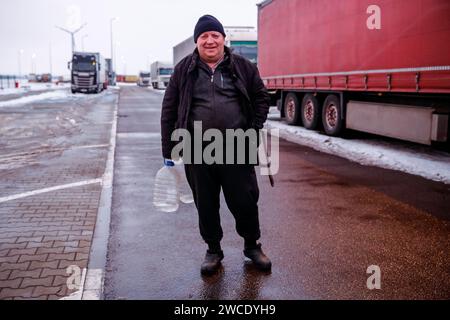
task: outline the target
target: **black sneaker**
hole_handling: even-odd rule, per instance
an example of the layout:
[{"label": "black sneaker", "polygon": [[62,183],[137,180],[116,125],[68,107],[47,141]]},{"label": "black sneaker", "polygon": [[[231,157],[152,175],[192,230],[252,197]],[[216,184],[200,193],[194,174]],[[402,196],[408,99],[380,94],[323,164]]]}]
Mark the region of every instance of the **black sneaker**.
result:
[{"label": "black sneaker", "polygon": [[264,254],[261,248],[261,244],[257,244],[255,247],[247,248],[244,249],[244,254],[247,258],[251,259],[253,263],[259,270],[264,271],[270,271],[271,269],[271,262],[269,258]]},{"label": "black sneaker", "polygon": [[223,251],[213,252],[209,250],[207,250],[204,261],[201,266],[201,274],[204,275],[210,275],[218,271],[219,267],[220,269],[222,259],[224,258]]}]

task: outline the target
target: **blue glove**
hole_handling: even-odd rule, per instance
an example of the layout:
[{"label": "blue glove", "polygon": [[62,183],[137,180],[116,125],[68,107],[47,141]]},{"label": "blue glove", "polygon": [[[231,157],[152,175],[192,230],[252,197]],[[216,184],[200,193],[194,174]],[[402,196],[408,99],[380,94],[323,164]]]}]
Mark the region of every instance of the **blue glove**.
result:
[{"label": "blue glove", "polygon": [[176,166],[175,165],[175,163],[170,159],[164,159],[164,165],[170,167]]}]

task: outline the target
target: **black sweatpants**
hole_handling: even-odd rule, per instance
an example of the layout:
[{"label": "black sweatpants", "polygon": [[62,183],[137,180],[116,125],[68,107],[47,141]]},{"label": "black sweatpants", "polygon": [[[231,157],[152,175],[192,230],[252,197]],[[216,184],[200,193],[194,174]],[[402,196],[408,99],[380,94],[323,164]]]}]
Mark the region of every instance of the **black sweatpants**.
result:
[{"label": "black sweatpants", "polygon": [[227,165],[185,164],[185,170],[188,182],[193,192],[194,200],[198,211],[199,219],[200,234],[206,243],[219,243],[223,236],[223,232],[221,227],[219,211],[220,205],[220,192],[222,187],[227,205],[235,219],[237,233],[246,240],[258,240],[260,237],[260,233],[258,211],[258,204],[259,192],[254,165]]}]

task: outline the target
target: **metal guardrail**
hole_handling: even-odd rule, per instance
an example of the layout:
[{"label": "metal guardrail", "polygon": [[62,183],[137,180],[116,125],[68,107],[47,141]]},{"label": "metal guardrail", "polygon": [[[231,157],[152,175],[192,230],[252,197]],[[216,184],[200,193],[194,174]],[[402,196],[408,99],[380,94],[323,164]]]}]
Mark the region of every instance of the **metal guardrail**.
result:
[{"label": "metal guardrail", "polygon": [[9,88],[15,88],[15,84],[18,79],[20,78],[14,75],[0,75],[0,90],[6,89]]}]

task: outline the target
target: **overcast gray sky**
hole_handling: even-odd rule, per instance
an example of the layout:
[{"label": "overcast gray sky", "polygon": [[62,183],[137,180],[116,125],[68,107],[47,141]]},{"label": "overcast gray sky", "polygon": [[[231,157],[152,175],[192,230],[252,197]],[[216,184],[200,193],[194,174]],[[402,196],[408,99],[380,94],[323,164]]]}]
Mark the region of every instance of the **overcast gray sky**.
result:
[{"label": "overcast gray sky", "polygon": [[[120,43],[116,46],[116,64],[118,73],[136,74],[139,70],[146,69],[150,61],[159,60],[172,61],[172,47],[192,35],[195,24],[202,14],[213,14],[226,26],[257,26],[257,4],[262,0],[0,0],[0,74],[19,74],[19,58],[23,74],[31,73],[32,55],[36,54],[35,61],[36,73],[50,72],[50,46],[52,55],[52,70],[55,75],[68,74],[67,62],[70,58],[71,48],[70,35],[56,28],[55,25],[73,30],[75,26],[86,22],[87,26],[76,34],[76,43],[78,51],[82,49],[82,37],[85,51],[101,52],[105,57],[110,57],[110,19],[115,16],[120,18],[113,26],[115,40]],[[20,48],[24,50],[23,55],[19,53]]]}]

